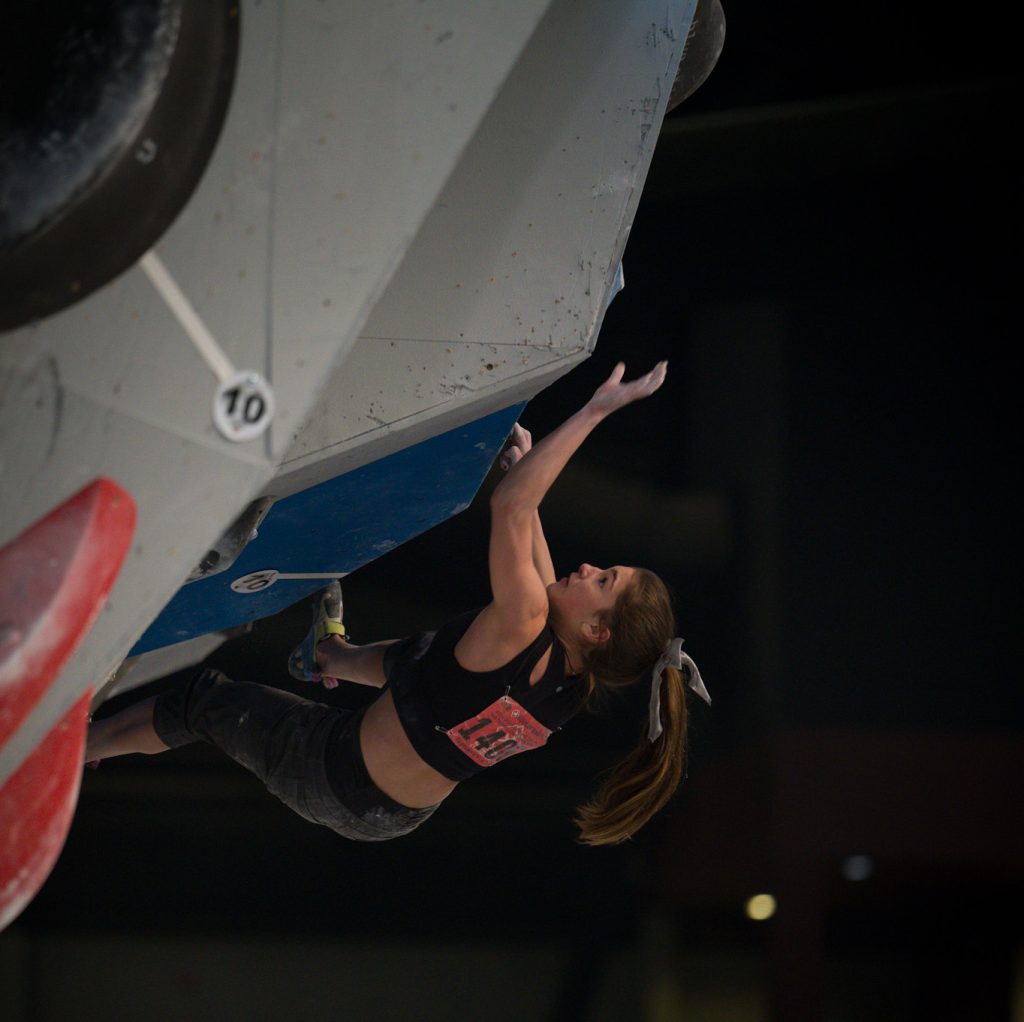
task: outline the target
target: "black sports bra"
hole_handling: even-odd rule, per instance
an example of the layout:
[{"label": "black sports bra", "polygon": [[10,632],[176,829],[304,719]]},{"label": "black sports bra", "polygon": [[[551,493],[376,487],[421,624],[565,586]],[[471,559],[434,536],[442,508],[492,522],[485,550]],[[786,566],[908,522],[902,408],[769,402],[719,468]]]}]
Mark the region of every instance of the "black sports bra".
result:
[{"label": "black sports bra", "polygon": [[[455,658],[455,647],[479,612],[475,610],[451,620],[435,633],[426,633],[404,640],[390,669],[388,682],[401,723],[413,747],[426,763],[454,782],[464,780],[481,770],[511,756],[540,747],[582,707],[582,676],[565,676],[564,648],[548,625],[531,644],[500,669],[475,673],[462,667]],[[543,676],[531,687],[529,681],[533,668],[550,646],[551,655]]]}]

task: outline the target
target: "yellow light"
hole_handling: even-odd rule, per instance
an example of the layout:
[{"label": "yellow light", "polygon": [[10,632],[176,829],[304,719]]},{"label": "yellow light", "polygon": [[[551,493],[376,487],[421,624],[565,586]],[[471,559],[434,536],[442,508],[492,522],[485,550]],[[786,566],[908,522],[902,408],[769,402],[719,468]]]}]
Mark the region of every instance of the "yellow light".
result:
[{"label": "yellow light", "polygon": [[760,921],[766,920],[772,917],[776,910],[776,900],[771,894],[763,893],[752,896],[746,903],[745,908],[746,914],[751,920]]}]

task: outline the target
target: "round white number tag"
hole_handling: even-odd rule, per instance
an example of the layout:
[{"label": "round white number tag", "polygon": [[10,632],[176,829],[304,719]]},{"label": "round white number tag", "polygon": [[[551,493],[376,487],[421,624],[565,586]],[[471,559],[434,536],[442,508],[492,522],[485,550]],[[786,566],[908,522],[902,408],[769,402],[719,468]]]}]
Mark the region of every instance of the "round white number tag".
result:
[{"label": "round white number tag", "polygon": [[279,576],[279,572],[274,569],[264,569],[241,576],[233,581],[230,586],[232,591],[242,594],[254,594],[272,586]]},{"label": "round white number tag", "polygon": [[271,422],[274,412],[274,398],[270,384],[254,371],[239,371],[218,387],[213,404],[213,418],[216,428],[226,439],[237,442],[244,442],[260,436]]}]

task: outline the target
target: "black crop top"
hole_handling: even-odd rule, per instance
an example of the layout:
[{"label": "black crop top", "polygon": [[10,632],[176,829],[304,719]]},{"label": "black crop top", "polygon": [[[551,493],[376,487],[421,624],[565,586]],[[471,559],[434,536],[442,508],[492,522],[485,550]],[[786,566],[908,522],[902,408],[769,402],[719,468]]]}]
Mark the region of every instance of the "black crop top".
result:
[{"label": "black crop top", "polygon": [[[481,672],[466,671],[457,661],[453,650],[479,612],[475,610],[452,620],[435,633],[424,633],[401,641],[387,659],[388,682],[401,723],[413,747],[425,762],[453,781],[461,781],[507,757],[545,745],[549,735],[560,728],[582,707],[582,677],[564,675],[564,648],[548,625],[527,648],[499,669]],[[528,683],[534,666],[550,646],[552,652],[544,675],[532,686]]]}]

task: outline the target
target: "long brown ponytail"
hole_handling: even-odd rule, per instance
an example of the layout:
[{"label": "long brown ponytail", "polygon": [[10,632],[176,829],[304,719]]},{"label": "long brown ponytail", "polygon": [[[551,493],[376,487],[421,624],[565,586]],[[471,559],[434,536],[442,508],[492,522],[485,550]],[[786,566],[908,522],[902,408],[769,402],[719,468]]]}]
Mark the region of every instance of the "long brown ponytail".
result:
[{"label": "long brown ponytail", "polygon": [[[669,801],[681,779],[685,754],[687,723],[687,706],[681,673],[670,666],[662,674],[661,703],[662,734],[653,742],[649,741],[646,715],[639,745],[609,772],[594,797],[578,808],[575,821],[580,830],[580,842],[591,845],[618,844],[630,838]],[[608,622],[612,637],[592,654],[587,665],[592,677],[596,695],[650,680],[653,667],[675,633],[670,597],[664,583],[651,572],[640,569],[619,600]]]}]

